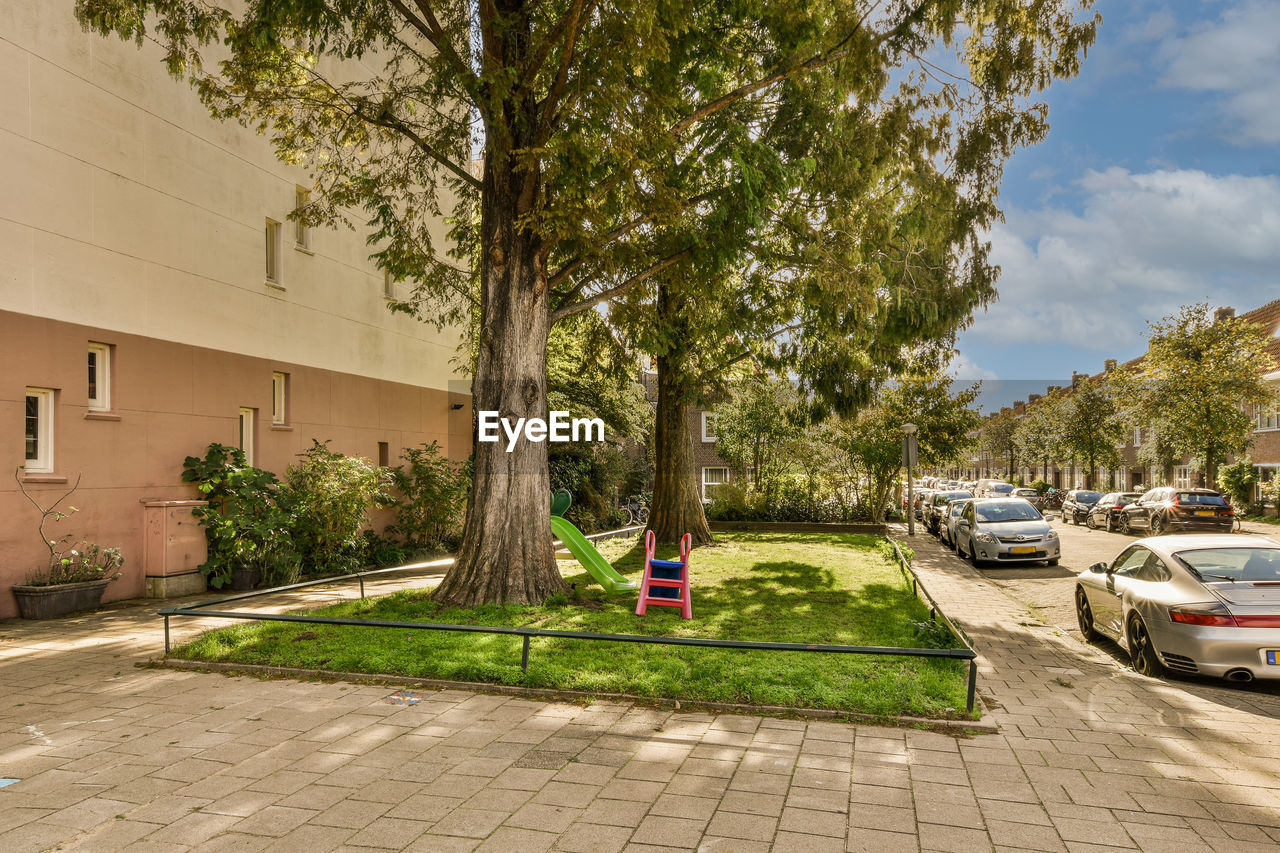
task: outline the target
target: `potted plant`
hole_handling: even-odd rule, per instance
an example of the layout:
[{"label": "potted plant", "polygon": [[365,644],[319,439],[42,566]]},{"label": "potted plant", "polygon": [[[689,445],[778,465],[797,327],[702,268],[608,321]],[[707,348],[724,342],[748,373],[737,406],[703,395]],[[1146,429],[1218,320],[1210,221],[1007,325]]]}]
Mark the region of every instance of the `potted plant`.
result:
[{"label": "potted plant", "polygon": [[80,478],[68,491],[47,507],[42,507],[26,490],[21,477],[22,465],[14,472],[20,491],[40,513],[39,531],[42,542],[50,552],[47,568],[31,573],[26,584],[14,585],[12,589],[22,617],[30,619],[49,619],[75,612],[99,608],[106,586],[120,577],[123,559],[119,548],[108,548],[83,540],[73,543],[71,533],[52,540],[45,531],[46,524],[63,520],[79,510],[70,505],[66,513],[57,508],[78,489]]}]

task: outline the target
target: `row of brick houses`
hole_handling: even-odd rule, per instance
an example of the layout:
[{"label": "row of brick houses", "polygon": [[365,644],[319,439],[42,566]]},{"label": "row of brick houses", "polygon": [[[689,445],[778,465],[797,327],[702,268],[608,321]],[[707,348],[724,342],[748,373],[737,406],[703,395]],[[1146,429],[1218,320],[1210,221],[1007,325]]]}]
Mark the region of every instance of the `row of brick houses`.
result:
[{"label": "row of brick houses", "polygon": [[[1107,489],[1142,490],[1151,485],[1165,484],[1181,487],[1205,485],[1203,472],[1196,469],[1186,456],[1163,470],[1155,470],[1140,458],[1142,442],[1150,437],[1149,431],[1135,427],[1121,450],[1121,465],[1114,469],[1099,468],[1089,482],[1096,487]],[[1015,460],[1017,466],[1013,472],[1008,472],[1008,460],[979,448],[966,463],[949,470],[953,476],[971,479],[993,476],[1020,477],[1026,483],[1042,478],[1057,488],[1083,488],[1086,484],[1086,472],[1082,467],[1070,465],[1060,466],[1051,461]],[[1280,403],[1251,412],[1255,423],[1249,455],[1258,469],[1263,484],[1269,483],[1280,469]],[[1262,326],[1268,338],[1266,349],[1280,365],[1280,298],[1241,315],[1241,318]],[[1018,416],[1025,414],[1043,395],[1030,394],[1027,400],[1019,400],[1000,411]],[[1101,377],[1120,366],[1115,359],[1107,359],[1102,373],[1093,375],[1073,373],[1072,386],[1083,380]],[[1263,376],[1280,391],[1280,369]],[[1235,316],[1233,308],[1220,308],[1217,313],[1218,318]],[[1048,386],[1046,395],[1061,389],[1057,386]],[[1123,366],[1136,364],[1140,357]]]}]

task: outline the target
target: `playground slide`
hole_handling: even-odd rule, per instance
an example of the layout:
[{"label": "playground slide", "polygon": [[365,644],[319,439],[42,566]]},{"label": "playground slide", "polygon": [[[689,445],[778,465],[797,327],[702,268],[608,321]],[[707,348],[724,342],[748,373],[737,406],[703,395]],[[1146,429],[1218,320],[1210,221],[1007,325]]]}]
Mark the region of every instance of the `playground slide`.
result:
[{"label": "playground slide", "polygon": [[552,530],[554,534],[595,580],[609,593],[637,589],[636,582],[628,580],[615,571],[612,567],[576,527],[572,523],[561,517],[552,515],[551,520]]}]

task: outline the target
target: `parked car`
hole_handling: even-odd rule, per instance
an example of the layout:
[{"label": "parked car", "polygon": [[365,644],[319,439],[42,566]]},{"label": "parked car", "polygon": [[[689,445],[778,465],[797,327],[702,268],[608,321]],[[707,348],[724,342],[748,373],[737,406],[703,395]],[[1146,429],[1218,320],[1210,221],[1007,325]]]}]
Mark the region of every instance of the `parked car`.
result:
[{"label": "parked car", "polygon": [[1015,488],[1012,484],[996,479],[984,479],[978,481],[974,492],[975,496],[979,498],[1007,496],[1012,493]]},{"label": "parked car", "polygon": [[1084,522],[1090,511],[1102,496],[1101,492],[1085,489],[1073,489],[1067,493],[1062,504],[1061,511],[1063,520],[1077,525]]},{"label": "parked car", "polygon": [[1208,489],[1181,489],[1170,487],[1158,487],[1148,491],[1139,498],[1122,509],[1119,521],[1121,534],[1142,530],[1156,536],[1168,532],[1194,531],[1215,532],[1231,532],[1235,523],[1234,510],[1219,492]]},{"label": "parked car", "polygon": [[1085,519],[1086,526],[1092,529],[1104,528],[1108,531],[1118,530],[1123,508],[1142,496],[1142,492],[1111,492],[1103,495],[1090,509]]},{"label": "parked car", "polygon": [[1256,679],[1280,679],[1280,543],[1263,536],[1217,534],[1170,538],[1147,537],[1128,546],[1110,563],[1097,563],[1078,576],[1075,593],[1078,622],[1086,641],[1104,635],[1118,641],[1128,652],[1137,671],[1154,677],[1169,672],[1215,676],[1244,683]]},{"label": "parked car", "polygon": [[1027,500],[1039,509],[1042,496],[1036,489],[1028,487],[1017,487],[1010,494],[1011,497],[1019,497]]},{"label": "parked car", "polygon": [[917,521],[922,521],[924,517],[924,508],[927,500],[934,490],[929,488],[923,488],[915,492],[913,513]]},{"label": "parked car", "polygon": [[1044,516],[1026,500],[1019,498],[989,498],[972,500],[964,509],[954,531],[957,542],[957,553],[972,560],[976,567],[990,561],[1009,563],[1043,561],[1052,566],[1058,564],[1060,556],[1060,544],[1058,534],[1048,523],[1053,516]]},{"label": "parked car", "polygon": [[948,503],[946,507],[946,515],[942,518],[939,528],[939,539],[951,549],[956,550],[955,526],[962,514],[965,506],[972,501],[972,498],[958,498]]},{"label": "parked car", "polygon": [[927,530],[934,535],[939,535],[940,525],[945,513],[947,505],[952,501],[963,498],[973,498],[971,492],[956,490],[934,492],[930,495],[925,505],[924,523]]}]

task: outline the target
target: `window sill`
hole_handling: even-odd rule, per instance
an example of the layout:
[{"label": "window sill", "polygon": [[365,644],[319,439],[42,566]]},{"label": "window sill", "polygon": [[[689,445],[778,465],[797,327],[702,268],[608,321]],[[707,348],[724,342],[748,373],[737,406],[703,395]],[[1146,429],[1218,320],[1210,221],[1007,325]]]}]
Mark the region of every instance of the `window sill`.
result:
[{"label": "window sill", "polygon": [[286,291],[287,289],[284,285],[280,283],[268,280],[264,282],[264,283],[267,288],[280,291]]},{"label": "window sill", "polygon": [[24,483],[35,483],[64,484],[68,482],[68,477],[49,473],[32,472],[23,474],[22,479]]},{"label": "window sill", "polygon": [[272,424],[269,428],[273,431],[293,431],[294,428],[293,425],[287,424]]},{"label": "window sill", "polygon": [[84,420],[109,421],[117,422],[122,420],[121,415],[105,410],[90,410],[84,416]]},{"label": "window sill", "polygon": [[307,246],[300,244],[295,243],[293,248],[297,251],[305,254],[311,256],[315,254],[314,250]]}]

